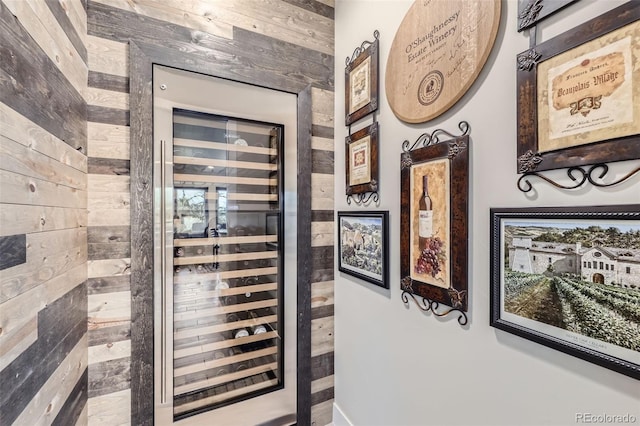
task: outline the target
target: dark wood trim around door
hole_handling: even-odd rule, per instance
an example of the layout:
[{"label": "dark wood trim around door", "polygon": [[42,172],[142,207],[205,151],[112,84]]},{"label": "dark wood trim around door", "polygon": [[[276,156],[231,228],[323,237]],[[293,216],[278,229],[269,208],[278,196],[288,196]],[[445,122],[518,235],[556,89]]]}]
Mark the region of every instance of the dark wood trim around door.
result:
[{"label": "dark wood trim around door", "polygon": [[[152,69],[155,64],[217,77],[230,79],[226,72],[216,73],[216,61],[199,58],[169,48],[130,42],[130,147],[131,211],[131,424],[152,426],[154,422],[153,283],[153,154],[153,108]],[[311,259],[311,167],[302,167],[311,155],[311,87],[282,87],[275,78],[262,81],[232,80],[285,92],[297,94],[298,159],[297,284],[297,425],[311,425],[311,290],[312,270]]]}]

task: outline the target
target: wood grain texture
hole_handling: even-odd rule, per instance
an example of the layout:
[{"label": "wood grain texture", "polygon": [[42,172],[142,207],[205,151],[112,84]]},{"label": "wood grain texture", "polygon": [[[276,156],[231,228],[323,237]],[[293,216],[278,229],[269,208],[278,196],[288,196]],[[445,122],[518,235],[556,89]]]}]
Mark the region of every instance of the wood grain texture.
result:
[{"label": "wood grain texture", "polygon": [[[151,18],[143,18],[136,14],[97,3],[92,2],[89,17],[89,34],[103,37],[122,43],[131,40],[139,45],[145,45],[148,51],[169,48],[173,51],[189,52],[187,63],[201,62],[208,63],[210,51],[216,51],[216,75],[247,83],[259,81],[265,86],[278,88],[290,92],[297,93],[309,84],[331,90],[333,89],[333,77],[330,71],[333,65],[333,57],[321,53],[319,60],[312,60],[319,56],[318,52],[289,43],[275,40],[267,40],[263,37],[255,38],[251,32],[235,28],[233,41],[202,32],[194,33],[191,29]],[[241,59],[237,54],[238,49],[244,53]],[[162,40],[163,47],[158,46],[158,40]],[[238,69],[242,69],[243,73],[238,73]],[[251,63],[251,67],[244,64]]]},{"label": "wood grain texture", "polygon": [[334,155],[333,151],[329,151],[313,149],[311,157],[311,167],[313,173],[320,173],[334,175]]},{"label": "wood grain texture", "polygon": [[88,79],[88,86],[91,88],[97,88],[105,90],[120,92],[128,94],[129,92],[129,81],[128,77],[120,76],[89,70]]},{"label": "wood grain texture", "polygon": [[88,333],[89,339],[88,343],[90,347],[105,344],[113,343],[121,341],[130,341],[130,323],[123,324],[106,327],[97,328],[91,327],[88,328]]},{"label": "wood grain texture", "polygon": [[27,262],[5,270],[0,278],[0,303],[4,302],[44,283],[77,267],[86,263],[87,258],[86,251],[86,230],[81,228],[38,233],[27,235]]},{"label": "wood grain texture", "polygon": [[301,424],[311,424],[311,419],[311,354],[312,350],[311,299],[312,266],[311,257],[311,216],[313,193],[311,189],[312,183],[312,174],[310,168],[306,166],[305,160],[311,157],[312,116],[312,91],[309,87],[298,94],[298,134],[297,167],[298,171],[297,238],[297,285],[298,289],[297,300],[297,331],[298,345],[296,367],[298,372],[297,405],[297,421]]},{"label": "wood grain texture", "polygon": [[305,0],[283,0],[286,2],[301,8],[305,9],[310,12],[312,12],[331,19],[332,21],[334,18],[334,6],[326,4],[320,1],[311,0],[313,1]]},{"label": "wood grain texture", "polygon": [[319,124],[314,124],[312,130],[312,132],[313,136],[331,139],[333,139],[334,133],[333,127],[324,126]]},{"label": "wood grain texture", "polygon": [[88,105],[123,110],[129,110],[129,94],[117,91],[93,87],[88,87],[87,89],[85,98]]},{"label": "wood grain texture", "polygon": [[92,36],[89,32],[87,39],[88,61],[90,70],[96,72],[129,78],[128,62],[124,58],[128,58],[129,50],[128,45],[126,41],[118,42],[104,38]]},{"label": "wood grain texture", "polygon": [[130,165],[130,161],[125,159],[100,158],[90,157],[88,161],[88,173],[93,174],[124,175],[129,175]]},{"label": "wood grain texture", "polygon": [[21,264],[26,263],[26,235],[22,234],[18,235],[15,235],[0,237],[0,271]]},{"label": "wood grain texture", "polygon": [[5,4],[17,18],[34,41],[47,56],[51,62],[76,90],[83,97],[86,86],[87,68],[86,64],[51,11],[44,1],[32,0],[23,0],[19,1],[9,0]]},{"label": "wood grain texture", "polygon": [[182,1],[166,1],[161,3],[150,0],[136,0],[132,2],[124,0],[96,0],[102,4],[132,12],[196,30],[198,30],[221,37],[231,39],[232,37],[232,26],[220,19],[214,19],[206,13],[201,14],[194,10],[194,4]]},{"label": "wood grain texture", "polygon": [[335,219],[334,211],[332,210],[313,210],[312,213],[312,222],[333,222]]},{"label": "wood grain texture", "polygon": [[9,204],[37,205],[44,206],[70,208],[86,208],[87,205],[86,200],[87,194],[85,190],[80,190],[35,178],[2,170],[0,170],[0,185],[3,189],[0,193],[0,203]]},{"label": "wood grain texture", "polygon": [[86,154],[70,146],[35,123],[3,103],[0,103],[0,122],[2,122],[2,126],[0,126],[0,134],[11,140],[61,163],[86,173],[87,169],[87,159]]},{"label": "wood grain texture", "polygon": [[24,145],[13,141],[3,136],[0,136],[0,166],[3,170],[19,174],[52,183],[62,185],[81,190],[86,190],[86,173],[73,167],[61,163]]},{"label": "wood grain texture", "polygon": [[0,370],[2,370],[17,358],[22,353],[37,341],[38,334],[37,331],[37,318],[32,318],[32,319],[13,327],[10,333],[3,334],[3,337],[0,346]]},{"label": "wood grain texture", "polygon": [[[5,388],[0,395],[0,417],[9,424],[14,422],[31,402],[42,387],[78,344],[86,334],[86,286],[82,283],[38,313],[38,339],[5,368],[0,371],[0,383],[12,383],[11,388]],[[84,355],[85,344],[79,352]],[[55,323],[55,327],[50,326]]]},{"label": "wood grain texture", "polygon": [[77,425],[88,424],[88,420],[86,416],[86,411],[88,387],[88,371],[85,367],[83,374],[77,382],[58,413],[52,423],[52,426],[65,426],[75,424]]},{"label": "wood grain texture", "polygon": [[138,225],[132,229],[131,241],[133,249],[131,254],[132,266],[131,271],[132,281],[131,292],[132,296],[131,311],[131,378],[131,424],[152,426],[154,421],[154,404],[152,399],[146,396],[153,394],[154,387],[153,370],[154,366],[153,355],[153,241],[152,237],[153,223],[151,208],[153,204],[152,165],[152,134],[151,129],[152,71],[151,60],[135,43],[131,43],[129,57],[131,97],[130,97],[132,141],[137,141],[131,147],[131,169],[132,195],[131,220]]},{"label": "wood grain texture", "polygon": [[91,398],[98,396],[109,394],[124,390],[130,388],[130,369],[131,361],[129,357],[101,362],[94,364],[90,364],[88,370],[88,376],[89,388],[88,397]]},{"label": "wood grain texture", "polygon": [[88,122],[88,154],[90,158],[100,158],[123,159],[128,160],[130,156],[130,146],[129,127],[125,126],[109,125],[111,124]]},{"label": "wood grain texture", "polygon": [[[24,350],[29,345],[24,342],[34,341],[37,336],[37,323],[38,313],[80,284],[86,280],[86,267],[83,263],[66,272],[59,275],[48,281],[0,304],[0,327],[3,331],[0,335],[0,353],[2,357],[0,364],[0,370],[10,363],[19,352],[15,352],[14,348],[18,346]],[[4,355],[4,351],[12,351],[13,355],[9,357]]]},{"label": "wood grain texture", "polygon": [[32,425],[47,424],[52,424],[58,416],[70,418],[71,423],[75,423],[75,418],[79,413],[73,409],[75,398],[78,403],[83,396],[76,391],[83,388],[86,392],[86,377],[83,378],[87,365],[87,355],[86,351],[87,343],[86,333],[38,391],[16,420],[16,424]]},{"label": "wood grain texture", "polygon": [[[27,31],[11,13],[3,2],[0,6],[0,32],[5,43],[0,43],[0,87],[4,95],[2,101],[15,110],[69,145],[86,153],[86,104],[82,95],[82,87],[74,87],[49,57],[36,43]],[[50,108],[33,108],[33,105],[46,105]],[[86,87],[86,74],[83,81]]]},{"label": "wood grain texture", "polygon": [[55,0],[48,0],[44,2],[51,12],[80,57],[86,66],[87,62],[87,50],[83,39],[86,37],[86,27],[80,29],[81,33],[77,31],[76,27],[69,16],[69,12],[66,5],[62,2]]},{"label": "wood grain texture", "polygon": [[[327,353],[332,353],[334,349],[333,339],[334,329],[334,316],[326,316],[312,319],[311,324],[312,334],[311,332],[312,340],[311,338],[312,348],[311,355],[312,357]],[[312,316],[313,318],[313,311]]]},{"label": "wood grain texture", "polygon": [[332,375],[334,370],[334,352],[329,352],[319,355],[315,356],[311,358],[311,371],[312,381],[313,381]]},{"label": "wood grain texture", "polygon": [[93,397],[88,400],[88,415],[91,426],[125,426],[131,424],[131,393],[130,389],[119,391],[112,393]]},{"label": "wood grain texture", "polygon": [[87,121],[115,125],[120,126],[129,126],[129,111],[121,109],[94,105],[87,105],[86,109],[87,113]]}]

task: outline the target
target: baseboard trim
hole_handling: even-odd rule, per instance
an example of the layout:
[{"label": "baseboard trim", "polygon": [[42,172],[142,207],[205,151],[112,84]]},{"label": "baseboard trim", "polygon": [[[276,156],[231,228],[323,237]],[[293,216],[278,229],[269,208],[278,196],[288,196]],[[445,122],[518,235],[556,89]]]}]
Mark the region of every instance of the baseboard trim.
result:
[{"label": "baseboard trim", "polygon": [[353,426],[353,424],[346,416],[335,402],[333,404],[333,425],[336,426]]}]

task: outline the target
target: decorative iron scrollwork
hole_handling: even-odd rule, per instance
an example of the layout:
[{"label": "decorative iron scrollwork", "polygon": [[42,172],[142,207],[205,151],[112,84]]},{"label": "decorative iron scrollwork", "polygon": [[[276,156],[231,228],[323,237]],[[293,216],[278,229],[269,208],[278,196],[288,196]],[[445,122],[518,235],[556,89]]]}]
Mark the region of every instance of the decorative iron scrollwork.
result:
[{"label": "decorative iron scrollwork", "polygon": [[[418,137],[416,141],[412,144],[407,140],[403,141],[402,148],[403,152],[407,153],[415,149],[425,147],[439,143],[441,135],[445,135],[453,139],[468,135],[470,131],[470,127],[469,123],[465,121],[461,121],[458,125],[458,127],[462,133],[459,135],[455,135],[443,129],[437,129],[431,133],[424,133]],[[402,167],[404,168],[405,155],[402,159]]]},{"label": "decorative iron scrollwork", "polygon": [[403,170],[409,168],[413,165],[413,161],[410,154],[408,152],[404,152],[401,156],[401,169]]},{"label": "decorative iron scrollwork", "polygon": [[441,312],[437,312],[440,305],[439,302],[431,300],[425,297],[419,297],[423,300],[419,301],[415,295],[407,291],[403,291],[401,297],[404,303],[408,305],[410,296],[418,307],[418,308],[425,312],[432,312],[435,316],[442,317],[446,316],[452,312],[458,312],[459,314],[457,320],[459,324],[463,326],[468,323],[468,318],[465,312],[461,310],[456,307],[453,307]]},{"label": "decorative iron scrollwork", "polygon": [[522,12],[518,17],[519,21],[519,29],[525,28],[535,23],[538,17],[544,6],[543,0],[530,0],[529,2]]},{"label": "decorative iron scrollwork", "polygon": [[529,49],[529,50],[518,55],[517,58],[518,69],[522,71],[532,71],[533,67],[541,57],[542,55],[533,49]]},{"label": "decorative iron scrollwork", "polygon": [[[518,179],[517,184],[518,189],[525,193],[531,191],[533,187],[528,177],[537,177],[558,188],[567,190],[576,189],[580,187],[587,182],[596,187],[609,187],[620,184],[626,181],[636,174],[640,173],[640,166],[634,169],[621,178],[608,183],[602,182],[609,170],[609,165],[602,163],[591,165],[588,169],[581,167],[572,167],[567,169],[567,176],[575,183],[567,185],[563,185],[538,172],[529,171],[525,173]],[[601,168],[599,174],[594,173]]]},{"label": "decorative iron scrollwork", "polygon": [[536,169],[538,164],[542,162],[542,156],[539,154],[535,154],[532,150],[528,150],[527,152],[518,158],[519,169],[519,173],[526,173],[531,172]]},{"label": "decorative iron scrollwork", "polygon": [[460,152],[464,151],[467,147],[466,143],[462,141],[458,142],[459,141],[454,141],[449,144],[449,148],[448,157],[450,159],[454,159]]},{"label": "decorative iron scrollwork", "polygon": [[379,38],[379,34],[380,35],[378,30],[374,30],[373,36],[374,34],[374,40],[373,42],[367,41],[368,40],[363,41],[361,45],[355,49],[351,57],[347,57],[346,60],[345,65],[347,66],[352,62],[362,53],[370,46],[374,44]]},{"label": "decorative iron scrollwork", "polygon": [[377,204],[379,201],[379,195],[377,191],[375,192],[371,192],[351,194],[347,194],[346,200],[349,205],[353,202],[359,205],[363,204],[367,204],[371,201]]}]

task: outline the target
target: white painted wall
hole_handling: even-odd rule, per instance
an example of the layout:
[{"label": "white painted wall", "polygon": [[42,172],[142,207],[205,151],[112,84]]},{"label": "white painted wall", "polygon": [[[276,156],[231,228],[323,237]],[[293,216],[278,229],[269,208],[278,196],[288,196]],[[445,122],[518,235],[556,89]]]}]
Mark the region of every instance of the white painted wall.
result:
[{"label": "white painted wall", "polygon": [[[640,383],[623,375],[493,328],[489,326],[489,208],[497,207],[567,206],[640,203],[640,176],[610,189],[588,188],[565,192],[541,182],[535,182],[536,193],[528,197],[516,189],[516,54],[528,48],[528,36],[517,32],[517,0],[504,0],[501,25],[493,52],[479,77],[466,95],[445,114],[426,124],[410,125],[399,121],[389,108],[384,89],[386,62],[395,33],[411,3],[405,0],[336,0],[336,188],[336,210],[359,210],[357,206],[346,204],[345,187],[343,142],[348,130],[342,125],[344,114],[344,62],[364,40],[373,40],[373,30],[380,30],[380,109],[377,116],[380,124],[381,189],[379,206],[368,209],[390,210],[391,290],[385,290],[336,271],[335,290],[335,424],[376,425],[576,425],[576,413],[609,414],[632,414],[640,423]],[[442,320],[421,312],[415,305],[403,306],[399,287],[400,171],[401,144],[406,139],[413,141],[422,133],[441,128],[455,131],[461,119],[471,124],[470,219],[470,251],[469,270],[470,296],[469,325],[463,328],[453,318]],[[618,5],[624,1],[582,0],[543,22],[539,30],[539,41],[544,41]],[[640,161],[617,163],[614,171],[619,175],[639,165]],[[562,170],[550,176],[565,176]]]}]

